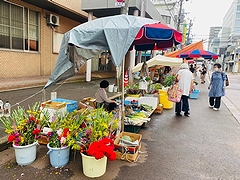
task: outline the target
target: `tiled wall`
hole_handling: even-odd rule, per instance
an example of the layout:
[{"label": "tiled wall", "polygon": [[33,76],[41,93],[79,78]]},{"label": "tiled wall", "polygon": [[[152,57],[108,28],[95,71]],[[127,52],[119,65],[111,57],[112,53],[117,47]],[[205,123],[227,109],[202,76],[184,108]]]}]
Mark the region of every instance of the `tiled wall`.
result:
[{"label": "tiled wall", "polygon": [[40,45],[39,52],[28,52],[12,50],[4,49],[0,49],[0,78],[12,78],[16,77],[37,76],[47,76],[51,74],[56,62],[58,54],[52,52],[52,39],[53,31],[63,34],[80,23],[54,13],[55,15],[59,16],[60,20],[60,26],[53,29],[46,25],[46,15],[51,13],[43,9],[30,5],[19,0],[12,0],[11,2],[25,7],[40,13]]}]

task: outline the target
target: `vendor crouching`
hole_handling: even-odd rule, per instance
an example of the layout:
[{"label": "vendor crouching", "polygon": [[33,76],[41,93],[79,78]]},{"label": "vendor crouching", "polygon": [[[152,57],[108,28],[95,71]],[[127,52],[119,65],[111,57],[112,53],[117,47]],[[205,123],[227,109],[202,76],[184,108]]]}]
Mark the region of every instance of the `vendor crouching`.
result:
[{"label": "vendor crouching", "polygon": [[106,91],[109,86],[109,82],[106,80],[102,80],[100,83],[100,87],[97,91],[95,95],[96,99],[96,108],[101,107],[103,106],[105,110],[109,111],[109,112],[113,110],[117,107],[117,105],[116,101],[112,100],[107,97],[107,95]]}]

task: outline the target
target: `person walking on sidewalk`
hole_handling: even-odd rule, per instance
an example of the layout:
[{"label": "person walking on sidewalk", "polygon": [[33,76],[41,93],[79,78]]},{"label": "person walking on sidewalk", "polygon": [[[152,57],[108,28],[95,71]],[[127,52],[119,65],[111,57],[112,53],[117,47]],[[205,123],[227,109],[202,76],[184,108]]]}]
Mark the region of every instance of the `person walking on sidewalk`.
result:
[{"label": "person walking on sidewalk", "polygon": [[207,69],[205,65],[206,64],[202,64],[202,69],[198,71],[202,72],[201,73],[201,84],[204,84],[205,83],[205,79],[207,71]]},{"label": "person walking on sidewalk", "polygon": [[215,63],[214,66],[214,72],[212,74],[210,83],[208,87],[210,90],[208,94],[209,98],[209,107],[216,111],[219,110],[221,103],[221,97],[225,95],[225,85],[226,75],[225,73],[221,71],[221,64],[217,63]]},{"label": "person walking on sidewalk", "polygon": [[190,111],[189,104],[189,100],[188,102],[190,92],[193,90],[193,75],[191,71],[190,71],[187,63],[183,63],[180,67],[180,69],[177,74],[176,80],[178,83],[179,89],[183,90],[182,91],[181,101],[176,103],[175,108],[176,117],[177,116],[182,116],[181,111],[184,111],[184,115],[186,116],[190,116],[189,109]]}]

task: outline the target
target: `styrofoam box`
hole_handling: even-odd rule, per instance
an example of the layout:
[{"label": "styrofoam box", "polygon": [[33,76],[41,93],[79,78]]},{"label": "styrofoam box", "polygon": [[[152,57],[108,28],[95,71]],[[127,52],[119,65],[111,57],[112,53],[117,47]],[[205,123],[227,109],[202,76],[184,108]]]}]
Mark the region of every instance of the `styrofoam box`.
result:
[{"label": "styrofoam box", "polygon": [[140,97],[138,100],[138,106],[142,105],[140,104],[145,104],[151,106],[152,106],[153,109],[156,109],[159,103],[159,98],[157,97]]}]

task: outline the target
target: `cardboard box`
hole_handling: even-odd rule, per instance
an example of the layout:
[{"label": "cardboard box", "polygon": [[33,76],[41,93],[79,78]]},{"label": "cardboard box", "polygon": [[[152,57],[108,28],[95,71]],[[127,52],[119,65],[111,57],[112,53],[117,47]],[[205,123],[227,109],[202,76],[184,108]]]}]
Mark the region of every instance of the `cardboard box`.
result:
[{"label": "cardboard box", "polygon": [[129,153],[123,154],[117,151],[115,151],[117,156],[117,159],[122,160],[124,160],[132,162],[136,162],[139,154],[139,151],[138,151],[134,154],[127,154]]},{"label": "cardboard box", "polygon": [[154,113],[156,113],[161,114],[163,110],[163,106],[158,105],[156,109],[155,108]]},{"label": "cardboard box", "polygon": [[38,138],[38,143],[40,144],[47,145],[49,142],[49,140],[46,135],[40,135],[40,138]]},{"label": "cardboard box", "polygon": [[65,107],[66,106],[66,102],[53,102],[51,100],[41,103],[41,107],[43,108],[54,109],[60,109]]},{"label": "cardboard box", "polygon": [[[115,151],[117,155],[117,159],[133,161],[135,161],[138,155],[138,151],[140,150],[141,146],[141,142],[142,136],[141,134],[137,134],[128,132],[121,132],[117,137],[114,142],[114,151]],[[124,146],[120,144],[120,140],[122,136],[123,136],[126,135],[130,136],[131,140],[133,141],[138,140],[139,142],[140,143],[136,146]]]},{"label": "cardboard box", "polygon": [[84,104],[88,105],[94,108],[96,107],[96,99],[89,97],[85,97],[87,98],[83,98],[80,102]]},{"label": "cardboard box", "polygon": [[51,121],[55,114],[58,113],[58,114],[60,113],[65,114],[67,112],[66,109],[66,103],[64,102],[52,102],[51,100],[49,101],[48,101],[41,103],[41,108],[40,108],[42,112],[41,117],[45,114],[49,116],[49,121]]},{"label": "cardboard box", "polygon": [[57,99],[52,100],[52,102],[61,102],[66,103],[66,108],[67,112],[74,112],[72,111],[77,110],[78,106],[78,105],[77,101],[65,99],[59,98],[55,98]]}]

